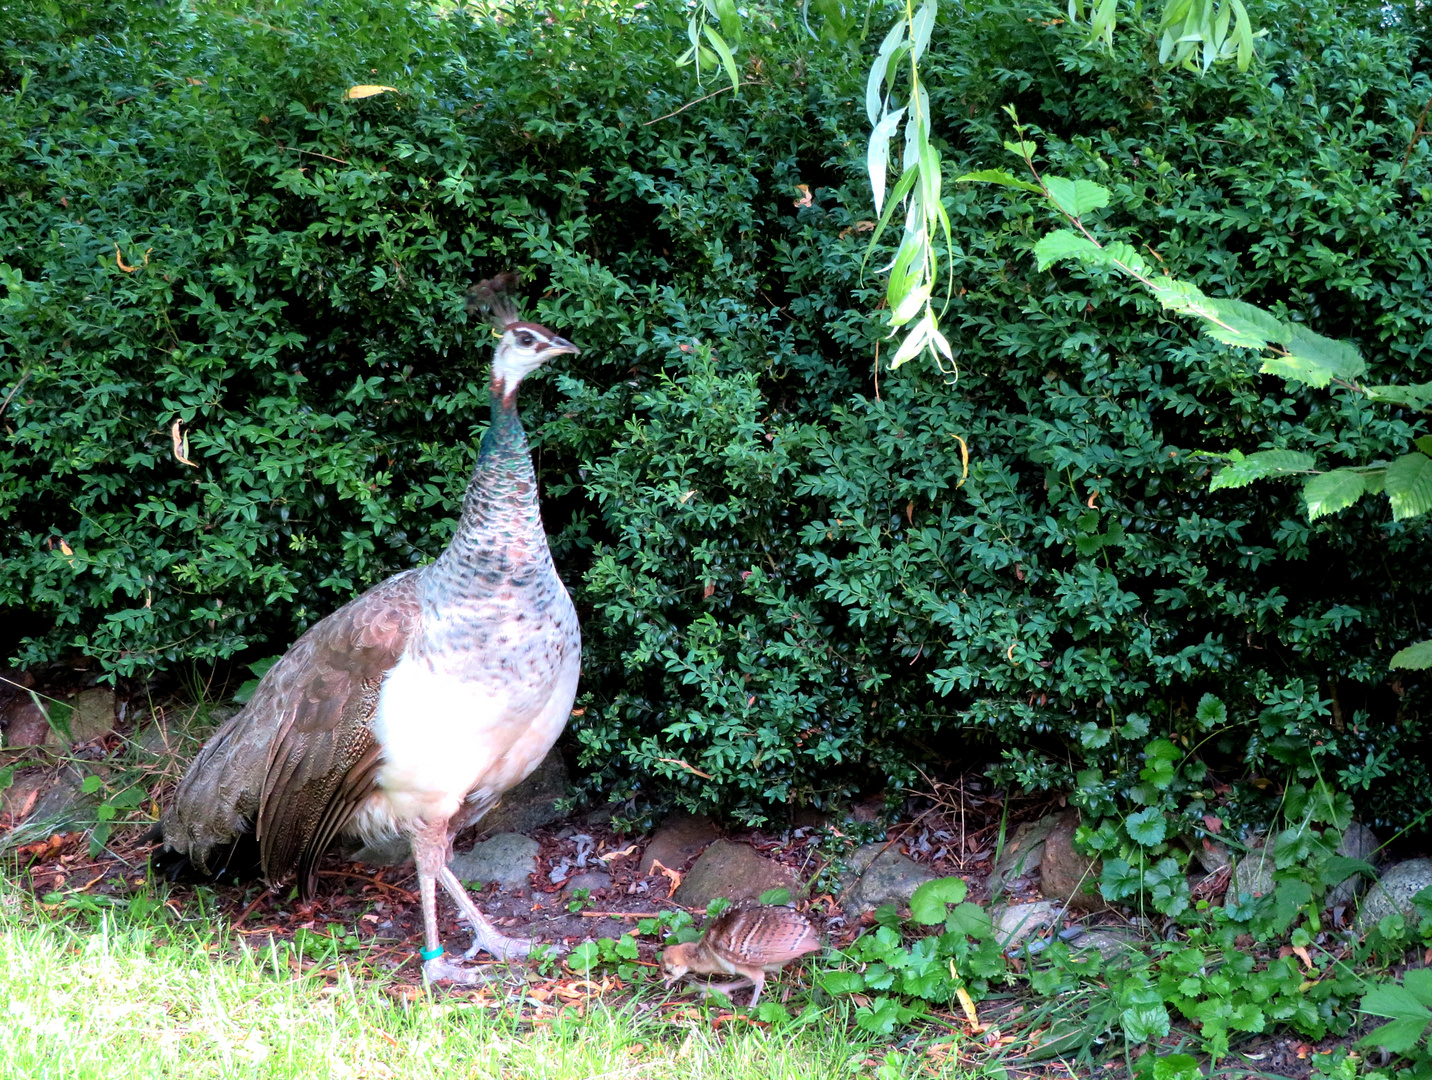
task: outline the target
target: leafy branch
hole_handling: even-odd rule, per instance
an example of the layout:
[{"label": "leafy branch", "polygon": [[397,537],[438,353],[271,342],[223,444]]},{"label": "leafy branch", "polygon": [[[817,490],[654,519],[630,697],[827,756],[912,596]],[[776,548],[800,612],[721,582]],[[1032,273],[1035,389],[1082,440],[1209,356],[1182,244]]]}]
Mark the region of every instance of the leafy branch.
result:
[{"label": "leafy branch", "polygon": [[[1021,179],[1000,168],[963,174],[957,181],[990,183],[1039,195],[1068,221],[1073,229],[1059,229],[1044,236],[1033,246],[1039,270],[1069,259],[1087,268],[1114,269],[1143,285],[1166,309],[1198,319],[1205,334],[1227,345],[1260,353],[1260,373],[1277,375],[1288,382],[1323,390],[1333,384],[1378,402],[1432,413],[1432,383],[1397,385],[1363,383],[1368,368],[1355,344],[1321,336],[1301,324],[1283,321],[1257,306],[1236,299],[1208,297],[1192,283],[1156,274],[1135,248],[1124,241],[1099,241],[1085,222],[1085,216],[1110,204],[1110,191],[1097,183],[1041,174],[1034,161],[1037,144],[1024,138],[1025,130],[1012,107],[1006,107],[1019,140],[1005,143],[1006,148],[1023,161],[1033,181]],[[1230,462],[1213,477],[1209,490],[1241,487],[1269,477],[1303,476],[1302,498],[1310,521],[1346,509],[1368,494],[1386,493],[1396,521],[1432,512],[1432,434],[1414,439],[1414,449],[1392,461],[1320,470],[1313,454],[1283,449],[1208,455]],[[1432,642],[1422,642],[1397,652],[1391,662],[1393,667],[1432,668]]]}]

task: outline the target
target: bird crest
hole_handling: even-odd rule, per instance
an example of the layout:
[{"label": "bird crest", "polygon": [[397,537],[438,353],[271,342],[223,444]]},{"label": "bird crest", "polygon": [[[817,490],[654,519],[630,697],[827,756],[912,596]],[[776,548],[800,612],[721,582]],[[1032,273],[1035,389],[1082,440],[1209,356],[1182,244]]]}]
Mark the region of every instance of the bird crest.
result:
[{"label": "bird crest", "polygon": [[518,311],[511,294],[520,286],[520,276],[515,272],[504,272],[476,284],[468,290],[467,310],[471,313],[479,313],[485,315],[499,331],[504,331],[520,320]]}]

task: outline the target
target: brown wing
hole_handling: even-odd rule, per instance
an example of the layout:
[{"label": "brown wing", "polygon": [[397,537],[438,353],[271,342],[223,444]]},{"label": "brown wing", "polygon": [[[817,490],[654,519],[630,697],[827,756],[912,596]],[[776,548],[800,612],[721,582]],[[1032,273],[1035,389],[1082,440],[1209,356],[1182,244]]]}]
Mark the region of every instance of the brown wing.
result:
[{"label": "brown wing", "polygon": [[782,964],[820,948],[819,934],[809,919],[792,907],[769,905],[740,904],[728,909],[712,921],[703,935],[703,942],[714,952],[728,960],[738,964],[761,966]]},{"label": "brown wing", "polygon": [[252,828],[258,841],[264,877],[274,883],[298,870],[303,894],[312,894],[317,860],[376,784],[380,753],[370,727],[383,677],[401,656],[420,609],[417,574],[409,571],[381,583],[309,629],[264,677],[248,705],[212,736],[188,771],[162,824],[165,846],[185,853],[199,869],[209,871],[209,855]]}]

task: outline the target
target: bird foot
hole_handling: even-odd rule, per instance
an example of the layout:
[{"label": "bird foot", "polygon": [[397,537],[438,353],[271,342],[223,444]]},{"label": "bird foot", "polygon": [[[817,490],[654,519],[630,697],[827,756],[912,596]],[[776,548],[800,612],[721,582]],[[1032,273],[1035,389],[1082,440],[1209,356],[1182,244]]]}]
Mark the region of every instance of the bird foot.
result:
[{"label": "bird foot", "polygon": [[505,973],[499,970],[494,970],[492,966],[466,967],[448,960],[444,955],[424,962],[423,969],[424,978],[428,983],[447,982],[462,985],[479,985],[501,980]]},{"label": "bird foot", "polygon": [[464,959],[472,959],[480,952],[485,952],[499,960],[515,960],[524,959],[529,956],[535,947],[545,945],[549,955],[559,955],[566,950],[559,945],[548,944],[528,939],[510,938],[485,928],[475,931],[471,946],[464,954]]}]

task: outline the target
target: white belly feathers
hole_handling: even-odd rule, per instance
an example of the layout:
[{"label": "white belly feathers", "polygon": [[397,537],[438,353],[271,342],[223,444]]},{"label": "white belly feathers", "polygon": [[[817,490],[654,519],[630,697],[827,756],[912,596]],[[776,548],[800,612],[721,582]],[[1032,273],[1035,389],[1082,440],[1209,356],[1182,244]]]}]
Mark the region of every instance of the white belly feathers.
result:
[{"label": "white belly feathers", "polygon": [[469,792],[498,795],[519,783],[541,762],[566,724],[575,695],[580,665],[579,655],[570,656],[550,685],[551,692],[545,701],[513,701],[499,680],[472,681],[431,666],[428,660],[405,655],[388,674],[381,688],[374,729],[384,753],[378,788],[353,823],[367,837],[399,830],[405,822],[443,820],[455,815]]}]

